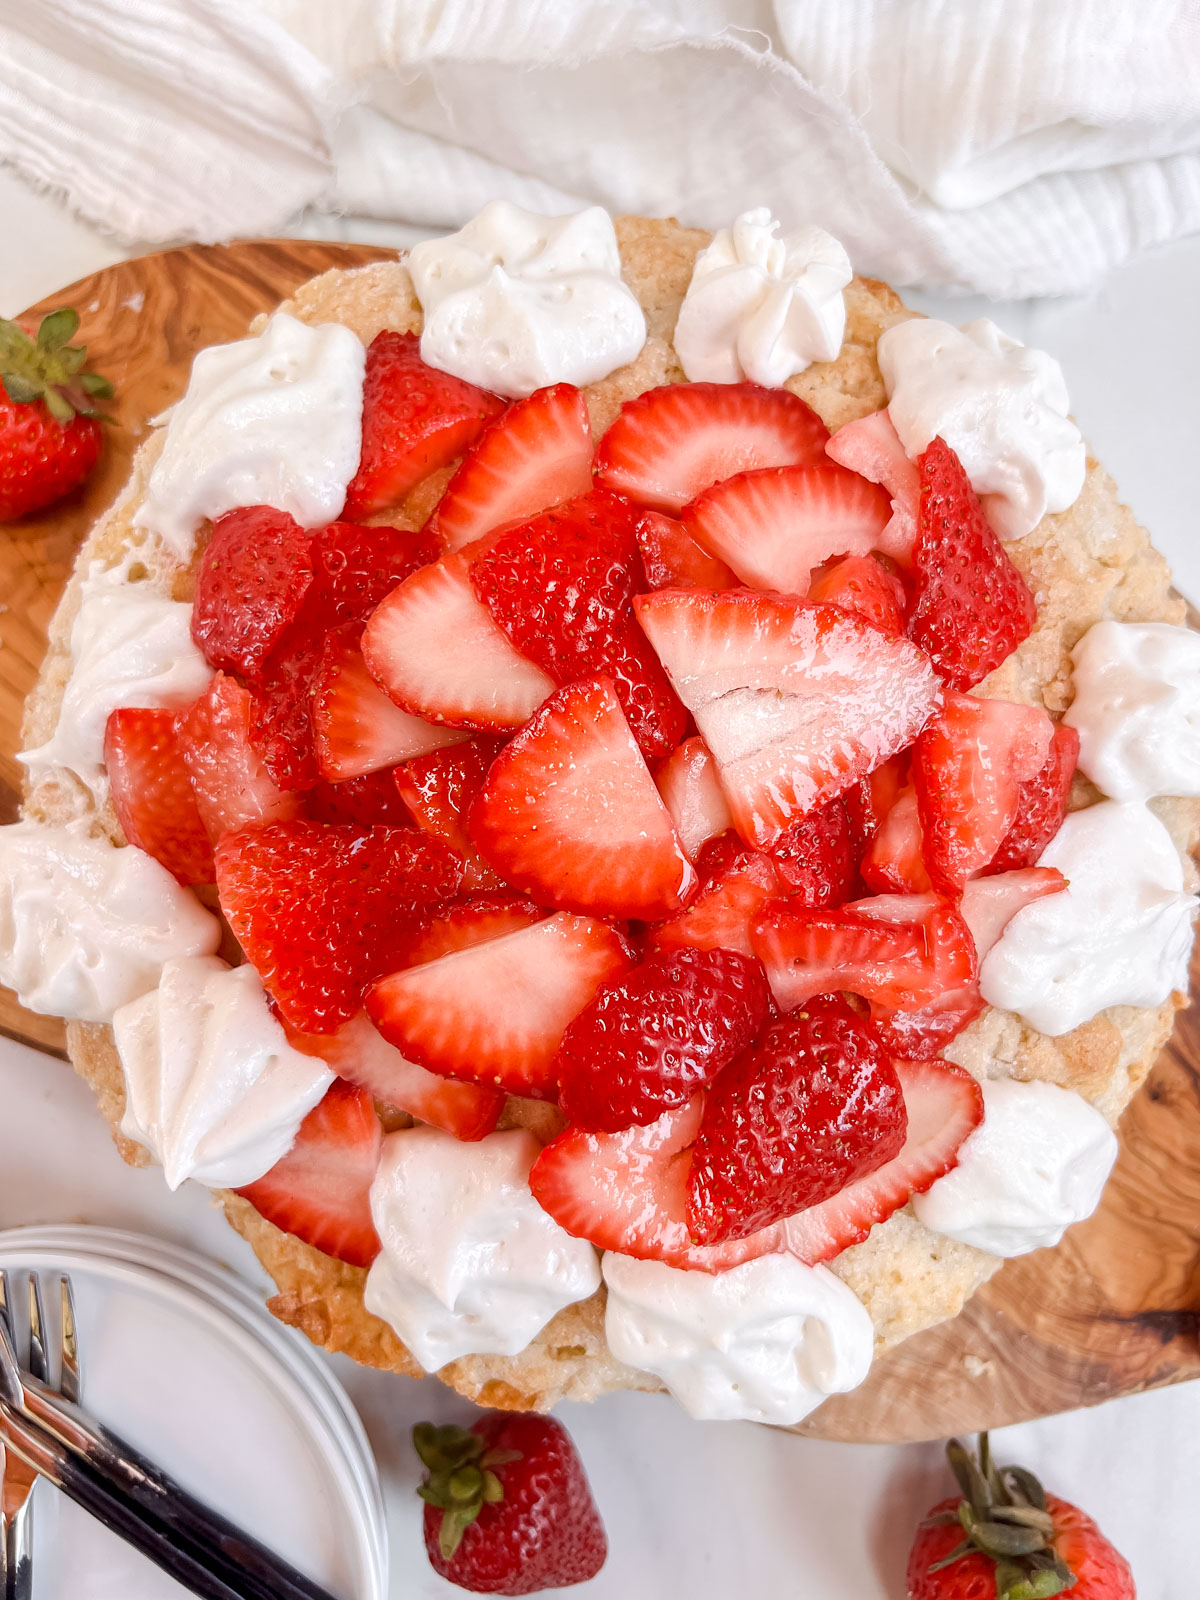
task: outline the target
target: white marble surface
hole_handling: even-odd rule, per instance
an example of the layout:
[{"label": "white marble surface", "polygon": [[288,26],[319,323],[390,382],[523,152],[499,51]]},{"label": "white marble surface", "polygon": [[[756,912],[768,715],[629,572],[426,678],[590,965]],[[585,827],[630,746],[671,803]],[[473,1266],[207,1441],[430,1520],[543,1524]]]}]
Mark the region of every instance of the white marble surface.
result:
[{"label": "white marble surface", "polygon": [[[917,1520],[949,1487],[937,1445],[897,1448],[824,1445],[744,1424],[695,1424],[664,1399],[624,1396],[561,1410],[585,1459],[610,1535],[611,1556],[602,1574],[579,1593],[598,1600],[655,1600],[672,1591],[712,1600],[740,1592],[772,1599],[803,1594],[830,1600],[904,1600],[904,1558]],[[919,308],[961,320],[986,310],[1012,333],[1050,349],[1064,362],[1077,420],[1173,563],[1182,589],[1200,599],[1200,568],[1193,514],[1194,374],[1200,370],[1200,323],[1193,292],[1200,275],[1200,239],[1123,269],[1097,296],[1084,300],[992,306],[910,294]],[[172,1196],[156,1171],[132,1171],[118,1161],[88,1092],[63,1063],[0,1040],[0,1228],[35,1222],[83,1221],[143,1229],[208,1251],[258,1282],[264,1281],[252,1255],[193,1184]],[[1022,1460],[1095,1515],[1133,1564],[1141,1600],[1186,1600],[1196,1593],[1189,1544],[1200,1474],[1200,1388],[1199,1383],[996,1434],[1001,1459]],[[418,1383],[361,1370],[340,1359],[334,1363],[363,1414],[384,1474],[393,1544],[393,1594],[429,1600],[462,1593],[431,1574],[420,1542],[416,1463],[407,1439],[415,1420],[468,1417],[472,1409],[430,1380]],[[0,170],[0,314],[11,315],[62,284],[129,254],[68,217],[52,198],[34,195]],[[311,216],[297,223],[298,234],[403,243],[405,230]]]}]

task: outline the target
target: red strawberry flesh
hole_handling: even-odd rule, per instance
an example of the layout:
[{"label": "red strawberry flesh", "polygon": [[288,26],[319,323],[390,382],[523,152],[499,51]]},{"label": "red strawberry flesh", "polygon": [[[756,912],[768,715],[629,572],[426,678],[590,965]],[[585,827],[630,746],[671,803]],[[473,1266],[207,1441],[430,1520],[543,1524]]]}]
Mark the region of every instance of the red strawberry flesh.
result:
[{"label": "red strawberry flesh", "polygon": [[105,731],[104,756],[114,809],[127,841],[156,859],[183,884],[212,883],[215,875],[211,842],[201,818],[189,772],[177,742],[174,713],[159,709],[121,708],[110,713]]}]

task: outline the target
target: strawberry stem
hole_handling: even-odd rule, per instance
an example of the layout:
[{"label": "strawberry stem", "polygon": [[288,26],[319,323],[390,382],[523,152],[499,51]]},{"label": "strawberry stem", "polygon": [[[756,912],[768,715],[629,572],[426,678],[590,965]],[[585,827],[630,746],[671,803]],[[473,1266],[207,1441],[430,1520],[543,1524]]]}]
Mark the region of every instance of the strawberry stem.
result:
[{"label": "strawberry stem", "polygon": [[453,1425],[435,1426],[423,1422],[413,1428],[413,1445],[427,1473],[417,1492],[425,1502],[443,1512],[437,1537],[443,1559],[450,1560],[458,1548],[466,1529],[476,1520],[484,1504],[496,1504],[504,1498],[502,1481],[492,1469],[520,1459],[520,1452],[509,1450],[486,1450],[482,1440],[475,1433]]},{"label": "strawberry stem", "polygon": [[75,346],[69,342],[79,327],[79,316],[72,308],[63,307],[43,317],[35,338],[15,322],[0,318],[0,382],[9,399],[16,404],[43,403],[50,414],[65,427],[77,416],[104,417],[94,402],[111,397],[114,392],[112,382],[98,374],[82,370],[86,360],[86,346]]}]

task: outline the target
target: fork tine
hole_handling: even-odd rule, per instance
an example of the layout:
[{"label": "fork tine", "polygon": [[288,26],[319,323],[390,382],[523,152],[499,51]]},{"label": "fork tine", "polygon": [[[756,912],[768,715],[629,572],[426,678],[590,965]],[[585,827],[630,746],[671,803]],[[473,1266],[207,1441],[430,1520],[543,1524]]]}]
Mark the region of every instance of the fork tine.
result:
[{"label": "fork tine", "polygon": [[72,1287],[69,1277],[64,1274],[60,1280],[61,1326],[61,1375],[59,1388],[64,1397],[73,1402],[78,1402],[80,1397],[80,1384],[77,1327]]},{"label": "fork tine", "polygon": [[49,1383],[50,1378],[45,1339],[45,1318],[39,1280],[36,1273],[31,1273],[28,1282],[29,1352],[28,1369],[32,1376],[44,1383]]},{"label": "fork tine", "polygon": [[19,1405],[24,1401],[11,1314],[11,1293],[7,1270],[0,1270],[0,1396],[11,1403]]}]

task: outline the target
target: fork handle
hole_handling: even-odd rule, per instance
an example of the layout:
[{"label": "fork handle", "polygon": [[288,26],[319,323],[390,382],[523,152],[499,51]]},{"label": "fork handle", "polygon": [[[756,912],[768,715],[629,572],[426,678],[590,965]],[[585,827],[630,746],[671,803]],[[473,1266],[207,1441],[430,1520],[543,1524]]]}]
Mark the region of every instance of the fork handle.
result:
[{"label": "fork handle", "polygon": [[32,1600],[32,1527],[28,1509],[30,1503],[27,1499],[16,1511],[4,1519],[4,1600]]}]

